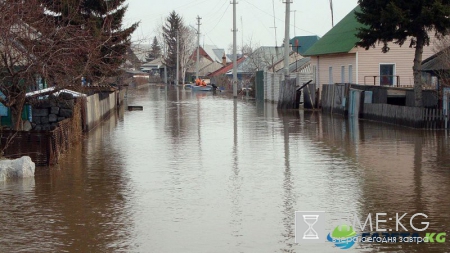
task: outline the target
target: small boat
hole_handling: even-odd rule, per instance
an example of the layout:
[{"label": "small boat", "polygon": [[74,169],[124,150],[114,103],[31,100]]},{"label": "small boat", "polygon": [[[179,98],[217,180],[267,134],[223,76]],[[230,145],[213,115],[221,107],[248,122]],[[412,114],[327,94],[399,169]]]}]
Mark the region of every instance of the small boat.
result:
[{"label": "small boat", "polygon": [[192,85],[191,88],[192,91],[211,91],[213,88],[213,86],[209,85],[204,86],[200,86]]}]

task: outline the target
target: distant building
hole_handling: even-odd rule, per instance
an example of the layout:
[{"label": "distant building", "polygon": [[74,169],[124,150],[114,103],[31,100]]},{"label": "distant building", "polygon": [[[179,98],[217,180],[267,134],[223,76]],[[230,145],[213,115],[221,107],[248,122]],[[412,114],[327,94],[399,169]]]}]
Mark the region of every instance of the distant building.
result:
[{"label": "distant building", "polygon": [[144,63],[148,62],[148,56],[151,50],[151,45],[149,44],[132,44],[130,47],[132,52],[133,52],[136,57],[140,62],[140,63]]},{"label": "distant building", "polygon": [[[205,45],[199,47],[199,62],[198,66],[199,70],[199,77],[204,78],[214,72],[230,63],[231,61],[227,55],[225,54],[225,50],[212,45]],[[190,58],[189,68],[187,69],[186,76],[187,79],[192,81],[196,77],[197,65],[196,63],[197,59],[197,49],[195,49]]]},{"label": "distant building", "polygon": [[309,36],[297,36],[293,38],[290,40],[290,44],[292,48],[292,50],[297,52],[298,54],[302,55],[318,41],[319,41],[320,37],[316,35],[313,35]]},{"label": "distant building", "polygon": [[164,64],[162,59],[161,57],[156,59],[155,59],[152,61],[145,63],[141,65],[140,70],[143,72],[149,73],[151,75],[156,76],[154,75],[161,76],[161,71],[164,67]]}]

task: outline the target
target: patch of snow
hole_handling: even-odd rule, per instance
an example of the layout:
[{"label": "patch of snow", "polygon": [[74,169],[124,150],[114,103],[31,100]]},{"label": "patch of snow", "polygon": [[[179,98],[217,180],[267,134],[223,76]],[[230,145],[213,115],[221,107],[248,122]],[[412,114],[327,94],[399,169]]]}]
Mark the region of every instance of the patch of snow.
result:
[{"label": "patch of snow", "polygon": [[27,156],[23,156],[23,157],[17,159],[11,160],[0,160],[0,181],[6,181],[9,179],[25,178],[30,177],[34,177],[35,171],[35,164],[36,163],[32,162],[31,158]]}]

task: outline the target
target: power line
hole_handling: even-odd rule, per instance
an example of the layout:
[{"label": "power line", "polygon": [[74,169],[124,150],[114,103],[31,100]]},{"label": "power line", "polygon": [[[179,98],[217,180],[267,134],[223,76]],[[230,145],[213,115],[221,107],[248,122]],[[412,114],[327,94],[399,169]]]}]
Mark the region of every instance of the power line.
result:
[{"label": "power line", "polygon": [[204,16],[204,20],[209,20],[211,16],[212,17],[214,18],[214,21],[217,16],[216,14],[221,12],[223,8],[227,3],[225,0],[222,5],[215,11],[213,11],[218,5],[219,7],[219,3],[212,9],[211,10],[208,14],[209,15]]},{"label": "power line", "polygon": [[221,21],[224,16],[226,13],[230,5],[228,5],[226,9],[222,15],[219,20],[213,28],[206,33],[209,33],[214,30]]},{"label": "power line", "polygon": [[[246,0],[242,0],[242,1],[247,3],[257,9],[265,14],[271,16],[269,17],[273,17],[278,20],[283,22],[285,21],[281,19],[274,16],[275,15],[270,14],[265,11],[261,9],[256,5],[255,5],[250,2]],[[312,34],[317,34],[315,33],[298,27],[297,28],[305,32]]]},{"label": "power line", "polygon": [[265,23],[264,25],[264,21],[263,23],[259,16],[252,12],[251,12],[252,14],[256,19],[260,24],[261,22],[261,24],[266,30],[269,34],[271,34],[270,29],[269,31],[266,25]]}]

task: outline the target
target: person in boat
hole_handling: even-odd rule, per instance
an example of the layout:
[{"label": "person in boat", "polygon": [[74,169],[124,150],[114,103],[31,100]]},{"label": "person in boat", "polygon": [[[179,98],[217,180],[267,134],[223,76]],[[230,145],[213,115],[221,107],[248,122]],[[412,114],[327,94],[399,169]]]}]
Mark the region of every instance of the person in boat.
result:
[{"label": "person in boat", "polygon": [[200,86],[201,84],[201,79],[199,78],[198,77],[195,81],[196,86]]},{"label": "person in boat", "polygon": [[205,80],[202,80],[201,82],[201,86],[205,87],[206,85],[206,84]]}]

